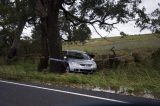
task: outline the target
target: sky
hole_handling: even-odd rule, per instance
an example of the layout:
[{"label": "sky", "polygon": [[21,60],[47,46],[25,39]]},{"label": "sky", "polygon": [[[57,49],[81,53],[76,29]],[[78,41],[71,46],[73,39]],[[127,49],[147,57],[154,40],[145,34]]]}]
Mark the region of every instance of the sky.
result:
[{"label": "sky", "polygon": [[[134,22],[130,22],[126,24],[117,24],[116,27],[121,31],[125,32],[125,33],[130,35],[143,34],[151,33],[151,31],[149,30],[144,30],[140,32],[140,28],[135,27]],[[160,0],[142,0],[142,5],[141,3],[140,8],[144,6],[145,6],[146,10],[146,11],[148,14],[155,10],[157,7],[158,9],[158,3],[160,3]],[[96,28],[100,34],[104,37],[107,36],[107,37],[120,36],[120,32],[116,29],[113,30],[109,33],[103,30],[100,30],[97,25]],[[25,28],[23,31],[22,37],[23,36],[30,36],[31,34],[31,32],[32,28]],[[91,29],[92,34],[91,37],[94,38],[100,38],[100,37],[92,27],[90,27]]]}]

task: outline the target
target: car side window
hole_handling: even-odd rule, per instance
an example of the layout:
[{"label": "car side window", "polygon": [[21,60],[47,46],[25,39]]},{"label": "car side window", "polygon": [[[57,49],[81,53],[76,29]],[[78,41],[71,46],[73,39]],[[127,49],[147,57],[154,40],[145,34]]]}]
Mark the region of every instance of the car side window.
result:
[{"label": "car side window", "polygon": [[82,54],[80,53],[72,52],[68,52],[67,56],[68,58],[79,59],[83,59],[84,58]]}]

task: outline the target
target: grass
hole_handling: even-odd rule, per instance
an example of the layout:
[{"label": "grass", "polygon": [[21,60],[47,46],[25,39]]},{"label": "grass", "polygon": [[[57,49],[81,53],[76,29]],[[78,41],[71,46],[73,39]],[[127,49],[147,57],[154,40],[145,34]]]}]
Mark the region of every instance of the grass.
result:
[{"label": "grass", "polygon": [[99,58],[97,55],[101,55],[109,54],[110,53],[110,49],[114,46],[117,53],[122,54],[130,53],[136,51],[144,52],[148,53],[152,52],[156,49],[160,47],[160,39],[152,35],[144,35],[138,36],[139,35],[135,36],[129,36],[126,38],[114,37],[106,39],[94,39],[88,42],[84,45],[80,44],[71,44],[65,43],[63,46],[64,49],[68,49],[70,50],[75,49],[90,52],[94,53],[97,56],[94,58]]},{"label": "grass", "polygon": [[39,82],[44,83],[59,84],[80,87],[89,87],[93,88],[96,87],[100,87],[106,90],[109,86],[113,89],[119,89],[119,87],[126,87],[133,92],[141,92],[145,90],[147,90],[151,91],[156,94],[156,97],[160,98],[160,69],[155,69],[151,64],[150,57],[152,53],[153,52],[158,48],[160,48],[160,39],[156,38],[155,36],[147,35],[145,36],[130,36],[126,38],[123,39],[118,37],[108,38],[108,40],[100,39],[94,39],[88,42],[84,45],[79,44],[75,45],[71,44],[64,44],[63,47],[65,49],[75,49],[87,51],[96,54],[96,59],[98,59],[103,55],[109,54],[111,48],[114,46],[116,47],[116,52],[119,54],[128,54],[131,52],[138,52],[143,58],[143,59],[142,63],[138,64],[134,64],[133,62],[125,66],[124,65],[120,65],[117,69],[107,69],[107,68],[99,70],[98,69],[96,73],[87,75],[83,74],[68,73],[58,74],[48,72],[47,70],[43,72],[38,72],[36,71],[37,63],[28,62],[24,62],[20,61],[15,63],[11,65],[0,65],[0,78],[7,79],[25,81]]},{"label": "grass", "polygon": [[120,67],[117,69],[110,69],[98,70],[96,73],[87,75],[83,74],[68,73],[60,74],[50,73],[46,71],[47,72],[37,72],[33,66],[31,67],[33,68],[25,68],[23,67],[27,65],[26,64],[16,65],[4,66],[6,65],[0,66],[0,78],[12,80],[27,81],[45,83],[58,84],[75,86],[79,87],[84,86],[88,86],[93,88],[96,87],[100,87],[104,89],[106,89],[109,87],[114,87],[114,89],[119,89],[117,88],[122,87],[133,88],[135,92],[139,92],[144,90],[148,90],[154,92],[160,92],[160,79],[159,81],[160,75],[160,71],[152,68],[152,67],[137,66],[131,65],[130,65],[126,67]]}]

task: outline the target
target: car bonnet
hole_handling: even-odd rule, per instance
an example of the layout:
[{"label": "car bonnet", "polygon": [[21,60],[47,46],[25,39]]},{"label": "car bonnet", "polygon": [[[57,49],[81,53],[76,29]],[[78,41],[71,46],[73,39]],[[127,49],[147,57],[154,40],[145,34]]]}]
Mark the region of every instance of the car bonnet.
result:
[{"label": "car bonnet", "polygon": [[79,59],[72,59],[70,58],[66,61],[70,62],[74,62],[80,64],[93,64],[96,63],[92,60]]}]

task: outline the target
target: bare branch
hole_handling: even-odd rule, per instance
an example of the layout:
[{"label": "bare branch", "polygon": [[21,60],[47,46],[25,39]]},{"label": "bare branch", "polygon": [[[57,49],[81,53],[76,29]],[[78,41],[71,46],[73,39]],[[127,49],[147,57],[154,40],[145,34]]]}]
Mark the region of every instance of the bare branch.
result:
[{"label": "bare branch", "polygon": [[93,24],[91,24],[91,25],[99,36],[102,38],[107,39],[101,35],[97,30]]},{"label": "bare branch", "polygon": [[77,23],[76,23],[68,16],[71,16],[75,18],[78,18],[74,16],[64,8],[63,7],[62,5],[61,8],[63,11],[67,20],[71,22],[74,26],[76,26],[80,24],[79,22]]}]

